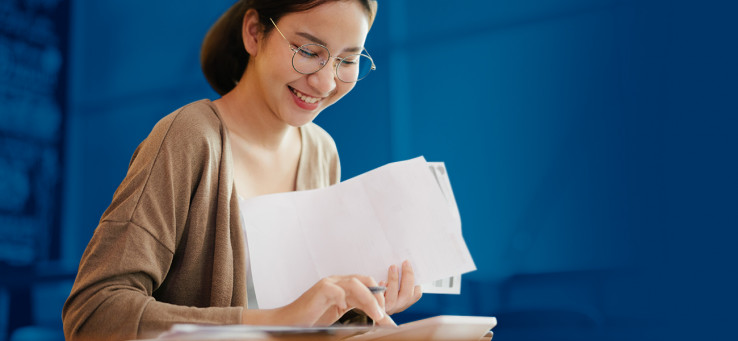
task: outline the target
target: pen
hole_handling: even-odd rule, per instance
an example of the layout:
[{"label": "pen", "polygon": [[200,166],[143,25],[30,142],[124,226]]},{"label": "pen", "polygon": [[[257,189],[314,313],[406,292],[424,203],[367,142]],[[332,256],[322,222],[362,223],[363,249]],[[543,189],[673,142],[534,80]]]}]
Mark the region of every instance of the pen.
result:
[{"label": "pen", "polygon": [[368,286],[368,288],[373,294],[382,293],[386,290],[386,287],[384,286]]}]

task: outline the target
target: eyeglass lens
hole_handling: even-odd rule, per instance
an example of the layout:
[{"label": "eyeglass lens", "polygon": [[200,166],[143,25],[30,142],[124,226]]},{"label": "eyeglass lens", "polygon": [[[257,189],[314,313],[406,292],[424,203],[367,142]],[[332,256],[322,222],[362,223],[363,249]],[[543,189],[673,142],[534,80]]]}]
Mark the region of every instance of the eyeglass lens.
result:
[{"label": "eyeglass lens", "polygon": [[[330,58],[330,53],[325,47],[315,44],[305,44],[296,49],[293,58],[293,66],[297,72],[304,74],[311,74],[316,72],[323,68]],[[355,82],[367,76],[371,70],[372,62],[368,56],[361,54],[354,54],[342,58],[338,58],[339,63],[336,67],[336,74],[339,79],[344,82]]]}]

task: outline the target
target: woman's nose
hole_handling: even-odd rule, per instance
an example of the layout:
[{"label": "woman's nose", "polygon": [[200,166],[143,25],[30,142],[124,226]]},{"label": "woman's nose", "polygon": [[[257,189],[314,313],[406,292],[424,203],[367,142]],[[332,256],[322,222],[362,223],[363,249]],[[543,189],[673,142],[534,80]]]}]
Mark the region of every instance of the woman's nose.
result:
[{"label": "woman's nose", "polygon": [[327,95],[332,92],[336,87],[336,82],[335,65],[329,61],[322,69],[308,76],[308,84],[318,91],[319,91],[321,95]]}]

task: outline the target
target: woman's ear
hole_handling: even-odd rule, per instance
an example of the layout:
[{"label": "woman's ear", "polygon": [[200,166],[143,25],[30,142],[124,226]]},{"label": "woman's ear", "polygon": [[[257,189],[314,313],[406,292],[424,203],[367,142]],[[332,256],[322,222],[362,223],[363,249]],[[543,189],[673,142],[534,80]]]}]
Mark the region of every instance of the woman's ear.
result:
[{"label": "woman's ear", "polygon": [[253,9],[248,9],[244,16],[242,24],[242,37],[244,46],[249,55],[254,56],[257,54],[260,40],[261,39],[263,30],[259,18],[258,12]]}]

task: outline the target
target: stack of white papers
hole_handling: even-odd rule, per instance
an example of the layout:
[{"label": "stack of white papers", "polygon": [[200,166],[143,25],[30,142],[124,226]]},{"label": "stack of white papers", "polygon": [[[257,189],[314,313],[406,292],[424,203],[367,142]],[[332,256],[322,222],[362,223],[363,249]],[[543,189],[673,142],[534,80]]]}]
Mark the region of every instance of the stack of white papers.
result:
[{"label": "stack of white papers", "polygon": [[451,203],[423,157],[392,163],[327,188],[262,196],[246,200],[242,205],[254,286],[259,308],[268,309],[283,306],[293,301],[322,278],[334,275],[361,274],[371,276],[377,281],[386,280],[388,267],[392,264],[400,265],[406,259],[410,261],[415,272],[416,283],[430,283],[475,270],[475,266],[461,233],[461,224],[455,202]]}]

